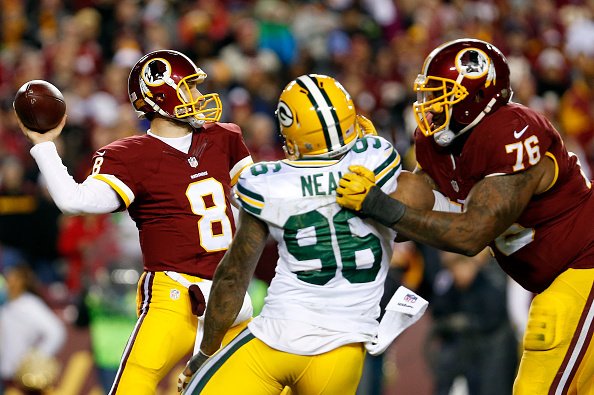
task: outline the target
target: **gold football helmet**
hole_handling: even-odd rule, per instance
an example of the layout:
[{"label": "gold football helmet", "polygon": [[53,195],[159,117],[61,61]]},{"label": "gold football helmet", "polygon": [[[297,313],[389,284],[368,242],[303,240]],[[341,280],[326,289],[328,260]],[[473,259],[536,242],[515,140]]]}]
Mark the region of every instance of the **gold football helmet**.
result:
[{"label": "gold football helmet", "polygon": [[362,133],[356,118],[356,111],[352,98],[340,83],[333,78],[325,75],[310,74],[301,76],[290,82],[281,93],[276,112],[280,127],[280,131],[285,140],[284,149],[288,159],[312,158],[319,158],[326,159],[338,157],[348,151]]}]

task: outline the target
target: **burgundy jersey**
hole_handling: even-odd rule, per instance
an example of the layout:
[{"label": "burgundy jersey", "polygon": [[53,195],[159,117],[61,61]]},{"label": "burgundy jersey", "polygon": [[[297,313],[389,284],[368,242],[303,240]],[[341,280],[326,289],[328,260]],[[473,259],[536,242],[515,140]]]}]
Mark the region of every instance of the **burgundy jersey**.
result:
[{"label": "burgundy jersey", "polygon": [[193,133],[191,146],[188,155],[149,135],[128,137],[114,142],[98,150],[94,155],[93,177],[109,184],[118,194],[127,208],[139,231],[145,270],[152,271],[170,270],[211,279],[215,269],[225,252],[235,231],[235,227],[229,199],[230,191],[243,168],[252,163],[238,125],[216,123],[207,125]]},{"label": "burgundy jersey", "polygon": [[437,145],[432,136],[426,137],[417,130],[415,134],[417,160],[420,166],[437,184],[440,190],[452,200],[463,204],[473,186],[485,177],[516,173],[527,169],[535,165],[546,156],[554,161],[556,174],[553,182],[546,191],[533,197],[515,224],[492,242],[491,247],[502,268],[523,287],[533,292],[540,292],[547,288],[558,274],[568,268],[594,268],[594,196],[590,182],[582,173],[576,156],[567,151],[559,134],[548,120],[537,112],[518,104],[510,103],[484,118],[470,133],[459,155],[453,155],[447,150]]}]

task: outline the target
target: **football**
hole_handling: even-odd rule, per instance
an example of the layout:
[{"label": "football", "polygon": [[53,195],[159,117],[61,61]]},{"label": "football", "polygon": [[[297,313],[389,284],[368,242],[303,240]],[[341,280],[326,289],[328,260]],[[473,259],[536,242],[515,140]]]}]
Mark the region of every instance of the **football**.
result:
[{"label": "football", "polygon": [[18,117],[26,127],[39,133],[43,133],[57,126],[64,116],[66,109],[65,101],[63,96],[59,89],[47,81],[41,80],[31,80],[22,85],[15,95],[13,106]]}]

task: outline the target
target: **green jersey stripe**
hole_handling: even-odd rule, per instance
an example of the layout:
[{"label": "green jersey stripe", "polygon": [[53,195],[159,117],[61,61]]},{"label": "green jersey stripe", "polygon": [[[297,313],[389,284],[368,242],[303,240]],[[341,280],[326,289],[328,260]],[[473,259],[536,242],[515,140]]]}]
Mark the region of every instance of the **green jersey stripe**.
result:
[{"label": "green jersey stripe", "polygon": [[392,152],[386,160],[377,167],[374,170],[375,175],[377,176],[385,169],[392,164],[393,164],[396,158],[399,163],[400,160],[399,155],[397,151],[393,149],[392,148]]},{"label": "green jersey stripe", "polygon": [[385,174],[380,180],[376,180],[376,185],[381,188],[388,180],[390,180],[401,167],[401,163],[397,163],[399,164]]},{"label": "green jersey stripe", "polygon": [[264,206],[264,199],[262,195],[256,193],[251,191],[244,187],[241,183],[237,183],[237,188],[236,192],[239,199],[240,203],[245,210],[252,213],[257,215],[261,214],[262,210]]},{"label": "green jersey stripe", "polygon": [[240,203],[242,207],[242,208],[251,213],[256,215],[260,215],[262,211],[262,209],[251,205],[242,199],[241,200],[241,195],[240,198]]},{"label": "green jersey stripe", "polygon": [[197,386],[192,389],[192,393],[198,393],[203,389],[210,379],[233,354],[240,348],[245,344],[254,339],[255,337],[251,332],[242,336],[243,333],[240,333],[235,340],[230,343],[224,351],[222,351],[215,357],[210,358],[216,358],[216,362],[205,371],[199,379],[200,380]]},{"label": "green jersey stripe", "polygon": [[257,193],[250,191],[239,182],[237,185],[237,191],[242,194],[254,200],[254,204],[261,205],[259,204],[264,205],[264,200],[265,200],[263,196]]}]

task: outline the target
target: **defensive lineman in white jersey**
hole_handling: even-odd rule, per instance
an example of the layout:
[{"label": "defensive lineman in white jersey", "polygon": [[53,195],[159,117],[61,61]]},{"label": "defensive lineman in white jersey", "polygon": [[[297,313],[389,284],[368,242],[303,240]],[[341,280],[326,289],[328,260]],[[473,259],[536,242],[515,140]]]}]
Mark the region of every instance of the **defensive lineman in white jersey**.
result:
[{"label": "defensive lineman in white jersey", "polygon": [[[279,394],[285,386],[300,394],[354,394],[362,372],[365,350],[375,353],[383,351],[401,328],[390,327],[388,341],[380,339],[382,330],[377,320],[395,233],[374,221],[360,218],[336,204],[335,190],[341,177],[354,163],[373,170],[376,184],[387,194],[394,192],[401,169],[401,158],[390,142],[378,136],[365,135],[361,126],[371,122],[357,115],[351,98],[343,87],[331,77],[307,74],[291,82],[281,94],[277,114],[285,142],[286,160],[256,163],[243,172],[234,190],[241,205],[239,226],[233,242],[215,273],[210,298],[205,320],[205,330],[199,353],[191,360],[180,378],[180,387],[187,387],[185,394]],[[269,234],[278,242],[279,260],[261,314],[253,319],[246,330],[219,352],[212,356],[220,344],[222,331],[237,313],[237,293],[245,290]],[[408,309],[403,315],[412,319],[399,326],[406,327],[422,314],[427,303],[406,289],[398,304]],[[187,385],[188,378],[204,363]]]},{"label": "defensive lineman in white jersey", "polygon": [[287,160],[256,164],[242,174],[237,185],[237,195],[244,209],[267,223],[272,236],[278,244],[279,257],[275,277],[270,286],[263,310],[249,325],[251,332],[270,346],[278,350],[305,355],[319,354],[349,343],[372,341],[377,331],[377,318],[380,312],[379,302],[391,255],[394,233],[372,221],[361,220],[348,210],[341,209],[335,202],[335,189],[341,176],[347,173],[349,164],[366,164],[375,171],[377,183],[388,194],[396,189],[396,179],[401,170],[400,156],[386,140],[377,136],[367,136],[356,141],[351,150],[338,160]]}]

